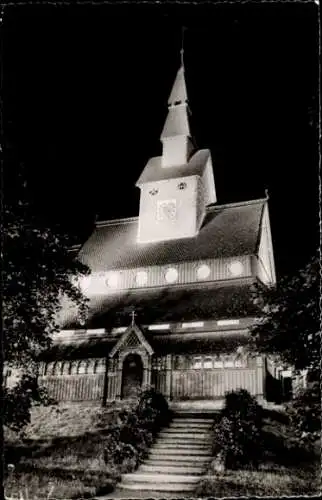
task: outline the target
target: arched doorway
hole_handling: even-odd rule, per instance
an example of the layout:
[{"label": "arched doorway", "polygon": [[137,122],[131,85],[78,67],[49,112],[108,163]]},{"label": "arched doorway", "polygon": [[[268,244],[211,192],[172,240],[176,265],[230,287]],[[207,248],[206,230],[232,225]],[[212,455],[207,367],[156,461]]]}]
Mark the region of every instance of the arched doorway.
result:
[{"label": "arched doorway", "polygon": [[122,399],[127,399],[133,397],[137,395],[142,386],[143,378],[143,365],[141,357],[137,354],[130,354],[125,357],[123,364],[122,375],[122,386],[121,395]]}]

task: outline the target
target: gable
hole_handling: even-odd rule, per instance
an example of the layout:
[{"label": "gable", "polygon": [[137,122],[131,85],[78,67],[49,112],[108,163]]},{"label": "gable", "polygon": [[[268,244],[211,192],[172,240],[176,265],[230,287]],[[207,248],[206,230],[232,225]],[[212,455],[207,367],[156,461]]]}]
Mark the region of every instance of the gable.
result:
[{"label": "gable", "polygon": [[257,259],[258,257],[257,272],[258,276],[264,284],[272,284],[276,283],[275,266],[274,262],[273,249],[270,225],[268,209],[268,205],[266,203],[263,208],[263,212],[260,230],[258,250]]},{"label": "gable", "polygon": [[135,325],[131,325],[124,333],[118,341],[111,351],[109,355],[111,358],[115,356],[116,353],[122,350],[135,349],[144,349],[149,355],[153,355],[153,350],[151,346],[145,338],[143,334],[139,328]]}]

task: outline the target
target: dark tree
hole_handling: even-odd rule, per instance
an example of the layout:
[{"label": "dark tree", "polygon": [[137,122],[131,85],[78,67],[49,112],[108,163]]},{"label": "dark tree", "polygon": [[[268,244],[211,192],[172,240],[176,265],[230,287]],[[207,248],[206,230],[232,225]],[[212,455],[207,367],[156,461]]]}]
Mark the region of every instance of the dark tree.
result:
[{"label": "dark tree", "polygon": [[3,424],[18,429],[28,422],[30,405],[36,401],[45,401],[45,391],[37,386],[37,361],[40,354],[50,346],[52,335],[59,330],[57,315],[61,307],[61,301],[64,296],[77,307],[80,316],[86,314],[87,302],[78,285],[80,277],[89,274],[88,268],[73,257],[69,247],[75,242],[56,224],[49,224],[36,207],[26,180],[26,173],[22,165],[16,163],[7,149],[5,157],[5,166],[3,178],[2,255],[3,331],[2,341],[5,366],[19,374],[18,383],[12,387],[3,387]]},{"label": "dark tree", "polygon": [[301,445],[313,443],[319,438],[321,426],[321,396],[320,375],[321,371],[320,318],[320,284],[321,270],[319,257],[315,255],[306,266],[293,276],[280,280],[276,287],[267,288],[257,285],[254,294],[254,300],[261,309],[263,318],[252,328],[250,346],[251,350],[278,357],[281,361],[297,370],[307,370],[307,387],[301,389],[289,403],[286,407],[294,432],[294,436],[298,439]]},{"label": "dark tree", "polygon": [[307,369],[311,377],[316,378],[320,372],[320,258],[315,255],[307,265],[293,276],[282,279],[274,286],[268,288],[257,284],[254,291],[254,301],[261,310],[261,319],[252,327],[250,347],[255,351],[278,356],[282,362],[293,367],[297,370]]}]

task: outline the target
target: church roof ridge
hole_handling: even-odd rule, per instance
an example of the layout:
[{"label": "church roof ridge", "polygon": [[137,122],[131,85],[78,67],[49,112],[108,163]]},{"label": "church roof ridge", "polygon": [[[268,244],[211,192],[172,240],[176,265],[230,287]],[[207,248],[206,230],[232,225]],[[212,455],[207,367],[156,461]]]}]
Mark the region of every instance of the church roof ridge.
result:
[{"label": "church roof ridge", "polygon": [[100,227],[116,225],[129,223],[136,222],[137,222],[139,217],[137,216],[132,216],[134,217],[121,218],[115,219],[111,219],[99,221],[96,222],[96,227]]},{"label": "church roof ridge", "polygon": [[207,212],[211,212],[224,208],[232,208],[242,206],[248,206],[250,205],[263,203],[267,201],[267,198],[260,198],[256,199],[237,202],[228,203],[219,205],[218,204],[210,206],[207,207]]},{"label": "church roof ridge", "polygon": [[[229,203],[218,205],[218,204],[207,207],[207,212],[211,212],[210,213],[223,208],[232,208],[242,206],[246,206],[254,204],[264,203],[268,198],[258,198],[258,199]],[[137,216],[132,216],[132,217],[112,219],[97,221],[96,223],[96,227],[100,227],[117,225],[121,224],[134,223],[138,221],[139,217]],[[79,245],[75,245],[72,249],[76,249],[81,247],[80,243]]]}]

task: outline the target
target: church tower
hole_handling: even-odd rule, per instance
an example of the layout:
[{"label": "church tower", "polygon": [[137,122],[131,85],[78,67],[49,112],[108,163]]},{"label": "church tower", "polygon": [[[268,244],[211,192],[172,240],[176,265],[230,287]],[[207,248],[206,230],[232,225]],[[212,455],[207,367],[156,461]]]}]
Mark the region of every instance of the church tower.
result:
[{"label": "church tower", "polygon": [[187,96],[183,63],[178,71],[168,102],[168,113],[164,127],[160,138],[163,146],[162,159],[162,167],[168,167],[179,166],[187,163],[193,148],[190,131],[188,113],[188,109]]},{"label": "church tower", "polygon": [[168,114],[160,138],[162,145],[162,156],[151,158],[147,164],[136,184],[140,189],[140,206],[138,232],[138,243],[147,243],[174,239],[189,238],[196,236],[204,220],[207,205],[217,202],[210,150],[194,150],[189,125],[189,112],[183,60],[182,60],[173,85],[168,102]]}]

